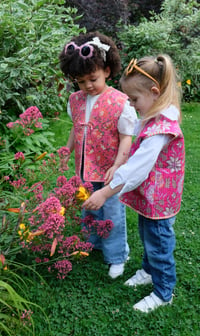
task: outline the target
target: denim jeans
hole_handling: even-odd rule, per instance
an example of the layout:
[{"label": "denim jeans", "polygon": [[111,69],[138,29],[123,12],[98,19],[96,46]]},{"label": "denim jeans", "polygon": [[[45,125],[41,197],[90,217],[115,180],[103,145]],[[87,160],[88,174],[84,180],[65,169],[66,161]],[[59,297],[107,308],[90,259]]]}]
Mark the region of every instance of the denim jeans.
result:
[{"label": "denim jeans", "polygon": [[[91,211],[83,209],[82,214],[82,218],[88,215],[92,215],[95,220],[104,220],[108,219],[112,220],[114,226],[110,232],[108,238],[102,238],[94,234],[90,235],[89,241],[93,244],[95,249],[101,249],[103,254],[105,263],[110,264],[117,264],[125,262],[128,256],[129,252],[129,247],[127,241],[126,216],[126,210],[124,205],[120,202],[117,194],[109,198],[99,210],[95,211]],[[101,189],[105,184],[101,182],[92,182],[93,187],[94,191]]]},{"label": "denim jeans", "polygon": [[144,252],[142,266],[147,273],[151,274],[154,287],[154,293],[160,298],[164,301],[168,301],[171,299],[172,295],[176,282],[176,276],[175,263],[173,253],[175,246],[175,236],[173,228],[173,225],[175,221],[175,216],[167,219],[153,220],[139,215],[139,232],[144,248]]}]

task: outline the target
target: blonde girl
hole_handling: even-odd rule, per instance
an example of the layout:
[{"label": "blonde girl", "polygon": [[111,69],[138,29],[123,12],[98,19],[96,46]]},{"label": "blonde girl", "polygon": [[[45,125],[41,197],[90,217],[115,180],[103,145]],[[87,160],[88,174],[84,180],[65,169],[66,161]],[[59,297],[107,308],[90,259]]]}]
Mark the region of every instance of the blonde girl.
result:
[{"label": "blonde girl", "polygon": [[83,205],[87,209],[98,208],[112,195],[119,192],[120,200],[138,213],[138,224],[140,237],[143,245],[144,251],[141,269],[137,270],[135,274],[124,283],[129,286],[152,284],[153,288],[152,292],[133,306],[134,309],[147,313],[161,306],[172,303],[173,292],[176,282],[176,272],[173,254],[175,246],[175,236],[173,228],[175,217],[180,209],[183,188],[185,155],[184,146],[184,139],[179,124],[181,118],[179,90],[178,90],[176,74],[172,61],[168,55],[159,55],[155,57],[145,57],[138,60],[131,60],[121,79],[122,90],[128,95],[131,103],[138,112],[141,118],[136,126],[135,131],[137,136],[131,148],[129,160],[116,171],[111,182],[101,190],[93,194]]}]

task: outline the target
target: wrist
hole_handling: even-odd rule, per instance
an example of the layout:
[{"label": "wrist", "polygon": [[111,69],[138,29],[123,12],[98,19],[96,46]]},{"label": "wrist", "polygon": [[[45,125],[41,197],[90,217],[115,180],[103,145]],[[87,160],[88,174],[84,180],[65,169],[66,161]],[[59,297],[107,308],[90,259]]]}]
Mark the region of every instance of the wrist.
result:
[{"label": "wrist", "polygon": [[107,185],[101,189],[103,197],[106,199],[112,196],[113,194],[113,190],[109,187],[111,186]]},{"label": "wrist", "polygon": [[121,164],[116,162],[116,163],[113,164],[113,167],[117,169],[119,168]]}]

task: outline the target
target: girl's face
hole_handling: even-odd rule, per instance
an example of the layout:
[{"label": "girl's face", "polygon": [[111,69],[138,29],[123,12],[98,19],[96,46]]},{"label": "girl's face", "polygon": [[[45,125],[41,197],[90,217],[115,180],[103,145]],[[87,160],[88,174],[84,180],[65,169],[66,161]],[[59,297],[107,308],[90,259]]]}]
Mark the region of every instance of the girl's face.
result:
[{"label": "girl's face", "polygon": [[80,89],[81,90],[85,93],[90,95],[93,96],[100,94],[104,92],[107,86],[106,84],[106,80],[109,76],[110,74],[110,70],[108,66],[105,70],[103,69],[97,69],[96,71],[89,74],[85,75],[81,77],[77,77],[77,83]]},{"label": "girl's face", "polygon": [[135,107],[136,111],[138,112],[141,117],[145,117],[148,112],[158,98],[160,94],[160,93],[159,89],[155,86],[154,86],[150,89],[146,89],[144,88],[143,92],[138,90],[137,91],[137,86],[136,77],[127,79],[122,83],[122,88],[124,93],[125,93],[129,96],[130,104]]}]

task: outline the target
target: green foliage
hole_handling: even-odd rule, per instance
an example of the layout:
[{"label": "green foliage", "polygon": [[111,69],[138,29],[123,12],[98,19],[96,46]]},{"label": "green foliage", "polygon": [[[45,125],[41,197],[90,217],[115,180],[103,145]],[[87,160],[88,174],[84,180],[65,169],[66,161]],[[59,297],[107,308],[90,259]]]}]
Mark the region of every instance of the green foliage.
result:
[{"label": "green foliage", "polygon": [[[45,152],[51,152],[55,150],[53,144],[55,140],[54,137],[54,133],[49,130],[49,120],[44,118],[40,112],[37,108],[33,106],[28,109],[22,114],[20,114],[20,118],[13,122],[7,124],[8,131],[4,138],[0,138],[0,178],[6,175],[13,178],[18,170],[18,178],[26,166],[26,168],[31,168],[34,162],[36,157]],[[26,159],[25,161],[22,159],[17,162],[14,156],[16,152],[26,153]]]},{"label": "green foliage", "polygon": [[46,321],[47,325],[48,332],[51,333],[49,326],[49,322],[44,310],[38,305],[34,303],[29,300],[29,286],[33,285],[33,281],[26,276],[24,271],[29,272],[37,278],[40,282],[44,284],[44,281],[40,275],[34,271],[34,269],[30,267],[24,266],[20,264],[12,263],[5,259],[3,266],[0,260],[0,334],[4,336],[5,335],[9,335],[13,336],[18,335],[20,331],[20,336],[31,335],[35,335],[35,329],[34,314],[41,314]]},{"label": "green foliage", "polygon": [[76,13],[76,9],[64,8],[64,0],[5,0],[1,3],[0,10],[0,38],[1,42],[0,57],[0,108],[1,112],[0,116],[0,120],[5,122],[7,115],[17,115],[31,105],[37,105],[44,115],[52,116],[57,114],[65,107],[68,94],[64,89],[65,83],[63,76],[59,68],[59,62],[58,57],[66,41],[81,31],[72,18]]},{"label": "green foliage", "polygon": [[185,100],[199,101],[200,97],[199,83],[200,81],[200,42],[199,38],[200,30],[200,15],[199,4],[195,1],[191,0],[187,1],[178,0],[164,0],[162,7],[162,12],[158,15],[152,13],[150,20],[144,19],[142,21],[138,26],[125,26],[119,35],[121,41],[123,41],[125,47],[122,56],[123,65],[124,69],[132,58],[139,58],[148,55],[155,55],[159,53],[165,53],[171,56],[177,68],[180,78],[182,82],[183,94]]}]

